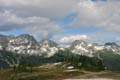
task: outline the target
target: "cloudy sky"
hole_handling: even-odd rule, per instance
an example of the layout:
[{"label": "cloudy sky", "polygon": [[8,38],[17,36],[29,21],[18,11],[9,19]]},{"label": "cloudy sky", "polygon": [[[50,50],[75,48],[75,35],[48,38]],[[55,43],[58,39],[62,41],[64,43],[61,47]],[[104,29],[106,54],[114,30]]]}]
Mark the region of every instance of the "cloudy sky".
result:
[{"label": "cloudy sky", "polygon": [[0,34],[8,35],[12,35],[29,34],[33,35],[39,40],[44,38],[48,38],[57,41],[62,44],[66,44],[70,43],[75,40],[81,40],[79,39],[86,40],[92,42],[97,42],[102,43],[109,42],[120,41],[120,0],[0,0]]}]

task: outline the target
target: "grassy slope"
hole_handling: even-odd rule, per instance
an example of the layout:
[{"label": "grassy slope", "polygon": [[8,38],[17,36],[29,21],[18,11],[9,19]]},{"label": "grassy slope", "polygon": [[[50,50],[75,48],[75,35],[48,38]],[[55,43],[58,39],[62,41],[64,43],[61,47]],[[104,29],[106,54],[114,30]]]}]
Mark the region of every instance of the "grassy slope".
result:
[{"label": "grassy slope", "polygon": [[3,69],[5,70],[0,70],[0,80],[9,80],[10,76],[12,76],[13,72],[11,69]]},{"label": "grassy slope", "polygon": [[100,72],[93,72],[79,71],[71,72],[67,72],[63,71],[66,69],[60,68],[52,68],[48,69],[44,68],[34,68],[32,72],[14,72],[13,70],[9,69],[4,70],[0,70],[0,80],[62,80],[68,78],[89,78],[94,77],[109,78],[120,79],[120,73],[112,72],[102,72],[104,71]]}]

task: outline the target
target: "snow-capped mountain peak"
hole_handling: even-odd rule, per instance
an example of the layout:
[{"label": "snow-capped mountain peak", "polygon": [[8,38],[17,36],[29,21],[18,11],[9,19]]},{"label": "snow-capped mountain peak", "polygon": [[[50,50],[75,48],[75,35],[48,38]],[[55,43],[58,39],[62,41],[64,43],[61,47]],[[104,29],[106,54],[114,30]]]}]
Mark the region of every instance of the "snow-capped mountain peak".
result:
[{"label": "snow-capped mountain peak", "polygon": [[39,42],[40,48],[40,50],[43,55],[44,53],[46,57],[49,57],[55,54],[59,49],[59,48],[58,44],[53,41],[48,39],[45,39]]},{"label": "snow-capped mountain peak", "polygon": [[107,43],[104,45],[99,45],[96,43],[92,43],[86,42],[82,40],[77,40],[73,42],[70,47],[70,50],[74,53],[82,55],[90,56],[91,57],[95,55],[93,54],[99,51],[103,51],[106,50],[116,52],[120,52],[120,46],[115,43]]},{"label": "snow-capped mountain peak", "polygon": [[39,50],[38,51],[39,47],[39,44],[38,46],[37,42],[33,36],[27,34],[23,34],[23,35],[18,36],[10,40],[9,41],[7,48],[8,51],[12,51],[20,54],[38,54]]},{"label": "snow-capped mountain peak", "polygon": [[[28,34],[23,34],[15,37],[13,36],[8,36],[0,35],[0,50],[5,49],[8,51],[11,51],[16,53],[21,54],[36,55],[49,57],[54,55],[57,51],[61,50],[65,51],[63,50],[67,50],[66,49],[65,47],[60,47],[58,43],[57,45],[57,43],[53,41],[48,39],[44,39],[39,42],[32,36]],[[67,48],[68,49],[72,52],[76,54],[89,56],[92,57],[94,56],[94,52],[95,53],[98,51],[105,51],[103,50],[111,51],[117,53],[119,53],[120,51],[120,46],[118,44],[114,43],[107,43],[104,45],[100,45],[96,43],[92,43],[81,40],[76,40],[70,45],[71,46]]]}]

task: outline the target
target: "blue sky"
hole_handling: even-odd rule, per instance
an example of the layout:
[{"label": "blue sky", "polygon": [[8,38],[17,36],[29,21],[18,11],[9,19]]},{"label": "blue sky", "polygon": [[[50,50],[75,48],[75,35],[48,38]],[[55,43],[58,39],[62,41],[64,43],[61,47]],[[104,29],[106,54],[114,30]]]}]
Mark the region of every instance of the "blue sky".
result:
[{"label": "blue sky", "polygon": [[56,41],[60,43],[64,44],[70,43],[75,40],[84,40],[92,42],[96,42],[100,43],[111,42],[120,41],[120,9],[119,11],[120,5],[120,1],[118,0],[70,0],[0,0],[0,34],[7,35],[14,35],[16,36],[22,34],[30,34],[34,36],[39,40],[43,39],[44,38],[48,38]]}]

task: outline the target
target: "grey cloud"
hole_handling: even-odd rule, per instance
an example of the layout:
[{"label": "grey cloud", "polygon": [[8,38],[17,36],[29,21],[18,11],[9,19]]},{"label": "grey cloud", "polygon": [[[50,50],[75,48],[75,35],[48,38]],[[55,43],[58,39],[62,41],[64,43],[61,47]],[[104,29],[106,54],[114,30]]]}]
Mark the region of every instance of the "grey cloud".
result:
[{"label": "grey cloud", "polygon": [[41,17],[35,17],[37,16],[29,17],[20,17],[15,14],[12,13],[8,11],[3,12],[5,13],[0,13],[0,18],[1,22],[0,23],[0,31],[8,31],[16,29],[18,30],[20,29],[30,32],[32,34],[39,35],[43,35],[40,37],[44,36],[42,37],[47,37],[59,32],[60,31],[62,31],[62,27],[57,24],[53,21],[52,22],[49,18]]},{"label": "grey cloud", "polygon": [[82,1],[78,3],[78,6],[77,11],[78,15],[73,21],[70,25],[80,27],[89,27],[94,28],[92,27],[98,28],[109,31],[116,31],[120,32],[120,25],[119,27],[120,23],[120,1],[116,0],[101,1],[95,2],[94,2],[90,0],[80,0]]},{"label": "grey cloud", "polygon": [[12,9],[14,13],[25,16],[25,15],[28,16],[39,16],[43,17],[56,18],[62,18],[64,17],[73,11],[74,11],[74,10],[77,5],[76,5],[78,1],[79,0],[51,0],[53,1],[49,0],[0,0],[0,4],[2,8],[3,6],[6,10],[6,8],[8,9]]},{"label": "grey cloud", "polygon": [[70,13],[74,11],[74,10],[77,5],[76,5],[78,1],[76,0],[51,0],[53,1],[49,0],[0,0],[0,31],[7,31],[15,29],[22,29],[36,35],[42,35],[46,37],[54,35],[57,33],[58,33],[64,29],[58,24],[52,19],[59,19],[63,18]]},{"label": "grey cloud", "polygon": [[56,23],[55,19],[59,19],[63,18],[67,15],[73,12],[77,13],[78,15],[73,21],[70,25],[80,27],[89,27],[94,28],[92,27],[103,29],[101,30],[113,31],[117,32],[116,31],[120,32],[120,8],[120,1],[116,0],[108,0],[103,2],[101,1],[92,2],[91,0],[0,0],[0,31],[6,31],[16,29],[22,29],[29,32],[33,34],[47,36],[55,35],[57,33],[61,32],[63,29],[64,28],[60,25]]}]

